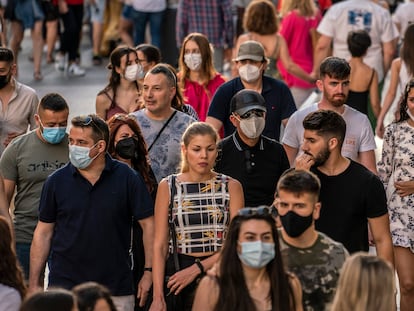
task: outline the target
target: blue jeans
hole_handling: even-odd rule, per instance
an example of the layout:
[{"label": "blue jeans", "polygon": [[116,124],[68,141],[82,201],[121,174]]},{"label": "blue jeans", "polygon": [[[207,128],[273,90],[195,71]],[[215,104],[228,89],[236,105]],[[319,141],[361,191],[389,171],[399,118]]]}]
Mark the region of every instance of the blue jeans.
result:
[{"label": "blue jeans", "polygon": [[164,14],[164,11],[160,12],[143,12],[132,10],[131,18],[133,22],[134,28],[134,44],[137,45],[145,42],[145,32],[148,21],[150,25],[151,43],[156,46],[160,48],[161,38],[161,27]]},{"label": "blue jeans", "polygon": [[25,279],[28,280],[29,278],[30,257],[30,250],[31,244],[29,243],[16,243],[16,254],[20,264],[22,266],[24,274]]}]

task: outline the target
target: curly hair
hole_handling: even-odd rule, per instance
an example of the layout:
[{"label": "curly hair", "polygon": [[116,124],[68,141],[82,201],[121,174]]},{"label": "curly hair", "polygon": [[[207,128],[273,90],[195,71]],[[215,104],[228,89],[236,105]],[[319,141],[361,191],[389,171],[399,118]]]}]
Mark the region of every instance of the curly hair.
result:
[{"label": "curly hair", "polygon": [[278,234],[275,222],[271,215],[264,215],[254,214],[250,216],[243,216],[239,215],[234,217],[229,227],[227,237],[223,248],[221,252],[221,256],[218,281],[220,292],[219,298],[214,310],[216,311],[223,310],[237,310],[242,311],[255,310],[255,305],[249,293],[246,283],[241,262],[238,256],[237,247],[241,225],[245,222],[253,219],[257,220],[261,220],[269,224],[272,229],[272,234],[275,245],[275,257],[267,264],[266,269],[270,282],[270,296],[272,303],[272,310],[288,311],[294,309],[293,290],[289,282],[289,277],[287,272],[285,271],[280,251]]},{"label": "curly hair", "polygon": [[275,34],[278,30],[278,19],[275,6],[271,1],[267,0],[254,0],[247,6],[245,14],[244,13],[243,24],[244,30],[247,32],[255,32],[261,35]]},{"label": "curly hair", "polygon": [[190,33],[184,40],[181,49],[179,59],[180,76],[181,76],[180,84],[181,88],[184,88],[185,79],[189,79],[190,70],[186,64],[185,65],[184,59],[186,44],[190,41],[195,42],[199,48],[202,59],[202,63],[200,68],[200,72],[202,76],[207,78],[207,82],[208,81],[212,80],[216,74],[216,71],[213,64],[213,54],[212,49],[208,40],[206,36],[200,33]]},{"label": "curly hair", "polygon": [[412,88],[413,90],[414,86],[414,78],[412,78],[407,84],[404,89],[404,93],[401,96],[398,106],[400,107],[399,110],[399,119],[396,120],[396,122],[401,122],[406,120],[410,118],[407,112],[408,106],[407,102],[408,100],[408,96]]},{"label": "curly hair", "polygon": [[[126,46],[121,45],[115,48],[112,52],[110,56],[110,62],[107,66],[108,69],[111,70],[109,77],[109,82],[104,89],[99,92],[98,95],[104,94],[109,91],[112,91],[113,95],[111,102],[111,106],[115,105],[116,93],[118,88],[120,84],[121,78],[120,74],[115,70],[121,66],[121,58],[126,55],[126,63],[128,63],[130,54],[133,54],[137,55],[137,51],[133,48]],[[135,81],[136,88],[139,91],[138,81]]]},{"label": "curly hair", "polygon": [[124,114],[116,114],[107,121],[109,128],[109,141],[108,152],[112,157],[117,158],[117,155],[115,149],[115,137],[119,129],[122,125],[126,125],[133,131],[137,138],[138,142],[138,150],[137,154],[139,156],[132,159],[132,167],[139,172],[142,176],[150,193],[154,189],[154,185],[151,176],[150,171],[149,158],[146,143],[144,139],[139,126],[136,121],[134,117]]},{"label": "curly hair", "polygon": [[18,263],[17,259],[16,254],[12,246],[12,234],[11,229],[9,223],[5,217],[1,216],[0,217],[0,283],[2,284],[11,287],[17,290],[23,300],[26,294],[26,288],[22,269]]}]

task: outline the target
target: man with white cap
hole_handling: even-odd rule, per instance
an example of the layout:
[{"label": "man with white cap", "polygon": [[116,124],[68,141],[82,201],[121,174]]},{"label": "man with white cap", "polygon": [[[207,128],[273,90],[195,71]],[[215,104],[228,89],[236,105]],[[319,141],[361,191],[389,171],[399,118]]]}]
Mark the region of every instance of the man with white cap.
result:
[{"label": "man with white cap", "polygon": [[236,93],[231,100],[230,107],[231,113],[230,120],[236,130],[232,135],[225,138],[219,144],[219,149],[221,153],[218,157],[215,169],[217,172],[225,174],[238,180],[242,184],[245,197],[245,205],[252,207],[263,205],[271,205],[273,201],[276,184],[285,170],[289,168],[289,161],[282,145],[274,140],[262,135],[262,132],[265,127],[266,110],[266,104],[263,96],[255,91],[245,89]]},{"label": "man with white cap", "polygon": [[266,110],[266,123],[263,134],[278,141],[280,136],[280,130],[281,124],[286,125],[288,119],[293,112],[297,110],[289,88],[282,82],[273,78],[263,75],[267,65],[267,60],[264,54],[264,48],[259,42],[253,41],[247,41],[240,45],[237,56],[234,60],[239,76],[225,83],[219,87],[214,96],[211,103],[206,121],[212,125],[219,131],[224,126],[224,137],[232,135],[235,129],[234,125],[229,118],[231,114],[230,107],[230,102],[233,96],[239,91],[243,89],[247,89],[255,91],[261,94],[265,100]]}]

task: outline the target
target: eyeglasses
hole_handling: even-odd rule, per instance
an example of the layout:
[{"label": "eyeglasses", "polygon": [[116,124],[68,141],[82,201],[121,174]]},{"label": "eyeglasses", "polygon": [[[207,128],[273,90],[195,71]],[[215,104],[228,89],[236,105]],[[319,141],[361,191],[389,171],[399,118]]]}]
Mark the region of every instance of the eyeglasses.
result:
[{"label": "eyeglasses", "polygon": [[267,206],[263,205],[254,208],[252,207],[246,207],[239,210],[238,213],[239,216],[255,216],[253,215],[264,216],[270,215],[272,214],[270,208]]},{"label": "eyeglasses", "polygon": [[254,115],[258,117],[263,117],[264,115],[264,111],[253,109],[255,110],[251,110],[240,116],[241,119],[247,119]]}]

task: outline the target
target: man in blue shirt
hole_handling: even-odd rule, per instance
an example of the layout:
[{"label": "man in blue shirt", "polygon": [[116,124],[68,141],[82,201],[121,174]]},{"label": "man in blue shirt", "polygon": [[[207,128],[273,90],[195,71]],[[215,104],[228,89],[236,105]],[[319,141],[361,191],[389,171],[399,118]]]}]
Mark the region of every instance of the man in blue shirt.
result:
[{"label": "man in blue shirt", "polygon": [[39,210],[39,221],[34,234],[31,250],[31,266],[29,284],[31,292],[36,290],[41,282],[40,278],[50,251],[49,274],[49,286],[69,289],[86,281],[94,281],[109,287],[119,311],[133,310],[134,299],[130,255],[131,247],[131,232],[132,218],[137,219],[143,230],[143,239],[145,251],[145,272],[137,288],[141,306],[145,302],[151,283],[151,272],[153,229],[153,203],[142,178],[126,165],[113,159],[106,153],[109,139],[109,129],[105,122],[94,114],[83,117],[74,117],[69,136],[69,163],[48,177],[42,191]]}]

